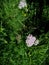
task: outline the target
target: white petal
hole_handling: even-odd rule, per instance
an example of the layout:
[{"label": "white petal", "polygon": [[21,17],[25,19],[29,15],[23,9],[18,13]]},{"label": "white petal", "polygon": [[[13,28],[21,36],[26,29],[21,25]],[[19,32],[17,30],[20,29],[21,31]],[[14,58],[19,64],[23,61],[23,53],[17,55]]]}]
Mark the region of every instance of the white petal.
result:
[{"label": "white petal", "polygon": [[34,44],[34,45],[38,45],[39,44],[39,40],[36,40]]},{"label": "white petal", "polygon": [[34,43],[30,44],[31,43],[27,43],[28,48],[29,47],[33,46]]},{"label": "white petal", "polygon": [[19,9],[21,9],[28,6],[27,5],[27,4],[25,0],[21,0],[18,6]]}]

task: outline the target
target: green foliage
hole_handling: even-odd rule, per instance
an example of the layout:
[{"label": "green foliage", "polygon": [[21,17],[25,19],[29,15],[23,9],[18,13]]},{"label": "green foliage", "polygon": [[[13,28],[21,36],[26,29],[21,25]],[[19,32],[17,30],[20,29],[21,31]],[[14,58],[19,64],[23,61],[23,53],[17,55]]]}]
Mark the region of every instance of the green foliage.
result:
[{"label": "green foliage", "polygon": [[[47,3],[47,1],[43,0],[38,1],[40,0],[33,1],[35,0],[31,1],[31,0],[29,1],[27,0],[28,7],[23,9],[19,9],[18,7],[19,1],[17,0],[1,0],[0,3],[0,65],[48,65],[49,63],[49,6],[45,4]],[[33,46],[29,48],[30,47],[27,47],[25,42],[26,38],[26,36],[29,34],[31,34],[37,37],[39,40],[40,41],[38,45],[36,46],[33,45]]]}]

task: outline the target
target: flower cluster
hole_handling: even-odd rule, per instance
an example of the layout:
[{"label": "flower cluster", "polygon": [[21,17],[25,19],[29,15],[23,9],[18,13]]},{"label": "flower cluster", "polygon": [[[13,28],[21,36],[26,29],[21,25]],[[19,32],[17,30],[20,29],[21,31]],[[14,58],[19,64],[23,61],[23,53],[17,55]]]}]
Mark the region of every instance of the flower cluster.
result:
[{"label": "flower cluster", "polygon": [[21,9],[25,7],[27,7],[27,5],[26,0],[21,0],[18,6],[19,9]]},{"label": "flower cluster", "polygon": [[28,47],[31,47],[32,45],[36,45],[39,44],[39,40],[37,39],[36,38],[36,37],[30,34],[27,36],[26,43]]}]

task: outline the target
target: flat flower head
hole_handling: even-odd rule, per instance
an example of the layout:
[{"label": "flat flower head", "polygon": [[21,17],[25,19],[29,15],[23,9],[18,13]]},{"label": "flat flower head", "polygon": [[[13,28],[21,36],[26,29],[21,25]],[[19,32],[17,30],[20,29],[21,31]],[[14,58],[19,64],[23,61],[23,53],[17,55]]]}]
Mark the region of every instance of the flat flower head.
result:
[{"label": "flat flower head", "polygon": [[25,0],[21,0],[18,6],[19,9],[21,9],[28,6],[27,5],[27,4]]},{"label": "flat flower head", "polygon": [[33,45],[36,39],[36,37],[35,37],[30,34],[27,36],[26,43],[28,47],[31,47]]}]

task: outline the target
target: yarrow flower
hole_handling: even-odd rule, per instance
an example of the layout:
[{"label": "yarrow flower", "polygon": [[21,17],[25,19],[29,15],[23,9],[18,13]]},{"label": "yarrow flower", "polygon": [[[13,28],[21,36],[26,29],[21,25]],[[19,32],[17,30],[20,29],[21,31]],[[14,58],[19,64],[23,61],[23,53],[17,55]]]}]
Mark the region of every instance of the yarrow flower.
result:
[{"label": "yarrow flower", "polygon": [[21,9],[25,7],[27,7],[27,5],[26,0],[21,0],[18,6],[19,9]]},{"label": "yarrow flower", "polygon": [[36,37],[30,34],[27,36],[26,43],[28,47],[31,47],[32,45],[36,45],[39,44],[39,40],[36,40]]}]

